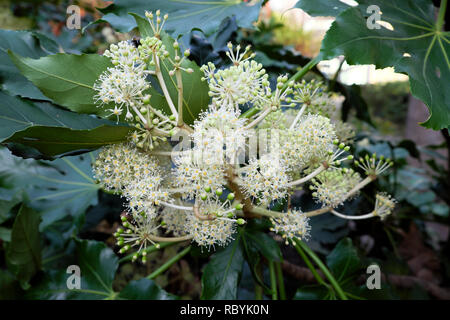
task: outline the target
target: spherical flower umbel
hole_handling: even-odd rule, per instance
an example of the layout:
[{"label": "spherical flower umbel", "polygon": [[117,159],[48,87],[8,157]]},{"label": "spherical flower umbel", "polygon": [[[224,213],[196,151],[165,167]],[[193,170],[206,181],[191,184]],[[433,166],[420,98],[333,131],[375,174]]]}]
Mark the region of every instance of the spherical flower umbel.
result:
[{"label": "spherical flower umbel", "polygon": [[192,235],[193,241],[197,242],[200,246],[214,247],[215,245],[224,246],[231,241],[236,230],[236,226],[243,223],[243,219],[234,219],[235,215],[234,214],[235,209],[230,207],[230,201],[226,201],[222,203],[218,198],[209,198],[205,201],[202,201],[202,203],[194,208],[194,212],[192,214],[188,214],[188,221],[186,225],[186,233]]},{"label": "spherical flower umbel", "polygon": [[280,150],[283,159],[291,170],[302,170],[312,163],[315,164],[323,162],[328,156],[333,147],[333,142],[336,138],[336,134],[333,126],[328,118],[318,115],[311,114],[303,116],[295,127],[281,132],[281,136],[282,146]]},{"label": "spherical flower umbel", "polygon": [[221,106],[230,106],[237,109],[239,104],[243,104],[251,102],[255,103],[264,98],[266,94],[266,88],[269,87],[268,76],[260,63],[253,60],[243,59],[249,48],[248,46],[243,53],[239,53],[241,46],[237,46],[236,56],[233,52],[232,47],[233,46],[229,45],[229,52],[226,52],[234,64],[230,67],[225,69],[216,70],[215,65],[210,63],[201,67],[209,84],[209,93],[212,98],[213,102]]},{"label": "spherical flower umbel", "polygon": [[305,214],[300,211],[296,210],[290,210],[285,213],[281,213],[279,217],[271,217],[270,219],[273,225],[271,231],[281,235],[285,240],[287,244],[295,238],[302,239],[307,239],[309,236],[310,227],[309,222],[309,218]]},{"label": "spherical flower umbel", "polygon": [[129,218],[125,215],[121,216],[123,228],[118,228],[115,234],[117,240],[117,244],[122,247],[119,252],[124,253],[132,247],[136,247],[138,248],[137,252],[133,256],[133,260],[135,260],[140,256],[142,256],[142,262],[146,262],[146,250],[147,246],[157,244],[152,240],[152,236],[157,235],[157,230],[159,227],[154,220],[145,215],[136,215]]},{"label": "spherical flower umbel", "polygon": [[169,196],[168,192],[161,187],[162,175],[160,167],[155,159],[147,154],[139,150],[131,144],[125,143],[103,147],[93,165],[94,176],[105,189],[114,191],[120,194],[129,201],[128,205],[131,212],[136,212],[145,211],[150,215],[155,212],[152,209],[154,205],[158,205],[160,200],[168,200]]},{"label": "spherical flower umbel", "polygon": [[[215,191],[222,188],[222,186],[226,183],[224,174],[225,174],[223,163],[217,160],[217,158],[210,153],[209,153],[197,148],[189,151],[185,151],[174,159],[175,167],[173,170],[173,175],[175,178],[174,184],[179,188],[182,195],[187,198],[193,198],[205,192],[205,189]],[[209,157],[210,155],[214,157]]]},{"label": "spherical flower umbel", "polygon": [[267,205],[274,201],[282,200],[287,194],[287,187],[289,180],[287,173],[287,169],[283,162],[273,154],[266,154],[257,159],[250,159],[248,166],[244,167],[241,172],[241,181],[240,185],[246,195],[252,198],[263,205]]},{"label": "spherical flower umbel", "polygon": [[133,119],[134,115],[131,111],[135,112],[134,110],[142,104],[145,98],[144,91],[148,89],[150,86],[147,81],[144,74],[136,70],[127,70],[120,68],[108,68],[105,72],[101,74],[98,80],[94,85],[94,89],[98,92],[95,97],[99,107],[107,106],[113,104],[114,108],[106,109],[119,119],[119,116],[125,111],[126,119]]},{"label": "spherical flower umbel", "polygon": [[374,215],[379,216],[381,220],[384,220],[387,216],[391,214],[394,208],[397,201],[390,195],[384,192],[376,193],[376,197],[375,208],[373,212]]},{"label": "spherical flower umbel", "polygon": [[361,180],[361,178],[359,174],[351,169],[343,168],[345,169],[337,169],[331,168],[317,175],[312,181],[310,188],[313,192],[313,197],[324,206],[326,206],[334,208],[340,205],[345,199],[346,194],[356,186]]}]

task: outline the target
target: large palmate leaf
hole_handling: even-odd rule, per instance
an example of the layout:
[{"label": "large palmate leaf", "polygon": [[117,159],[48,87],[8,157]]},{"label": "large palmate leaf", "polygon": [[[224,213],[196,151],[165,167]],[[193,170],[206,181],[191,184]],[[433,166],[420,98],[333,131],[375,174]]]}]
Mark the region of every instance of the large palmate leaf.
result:
[{"label": "large palmate leaf", "polygon": [[24,289],[29,287],[28,283],[31,279],[41,267],[41,249],[39,229],[40,217],[38,213],[29,208],[22,206],[14,222],[11,235],[11,242],[8,247],[6,257],[9,268],[15,275]]},{"label": "large palmate leaf", "polygon": [[43,221],[40,226],[41,230],[45,229],[48,225],[69,215],[74,218],[74,227],[81,227],[84,217],[85,210],[91,205],[96,205],[99,187],[92,179],[91,163],[94,155],[90,154],[78,156],[67,157],[53,161],[38,161],[30,159],[24,160],[13,156],[4,148],[0,153],[0,180],[4,185],[4,191],[8,191],[12,194],[26,194],[23,200],[27,201],[29,206],[41,212]]},{"label": "large palmate leaf", "polygon": [[83,54],[79,55],[71,54],[58,54],[46,56],[38,59],[25,58],[9,50],[9,55],[11,59],[24,76],[40,89],[46,96],[50,98],[56,103],[78,113],[89,113],[105,116],[109,113],[103,108],[98,108],[94,102],[94,97],[96,92],[93,88],[94,83],[107,68],[112,66],[110,59],[104,56],[96,54]]},{"label": "large palmate leaf", "polygon": [[98,299],[113,298],[115,294],[112,288],[112,284],[118,265],[118,258],[110,248],[106,247],[105,243],[89,240],[76,240],[76,264],[80,269],[81,289],[69,289],[67,285],[67,280],[71,274],[66,273],[66,269],[62,270],[54,270],[48,273],[41,283],[31,289],[28,293],[27,298],[34,299]]},{"label": "large palmate leaf", "polygon": [[222,299],[231,300],[236,299],[239,280],[242,271],[244,259],[240,242],[240,235],[224,249],[214,254],[203,272],[202,279],[202,290],[201,299]]},{"label": "large palmate leaf", "polygon": [[137,25],[127,13],[135,13],[143,17],[146,11],[152,11],[161,10],[162,14],[169,14],[169,18],[166,23],[166,30],[176,36],[182,34],[190,32],[193,29],[200,29],[206,34],[210,34],[216,31],[225,17],[235,17],[239,27],[251,28],[253,23],[258,19],[260,7],[262,1],[222,0],[208,1],[210,0],[154,0],[150,1],[144,0],[117,0],[105,9],[100,9],[105,15],[98,22],[108,22],[116,29],[122,32],[129,32]]},{"label": "large palmate leaf", "polygon": [[36,59],[49,54],[53,54],[59,52],[58,44],[40,33],[34,32],[7,30],[0,30],[0,80],[2,89],[7,91],[15,95],[19,95],[24,97],[42,100],[50,100],[45,96],[28,80],[23,76],[11,60],[7,51],[11,50],[24,57]]},{"label": "large palmate leaf", "polygon": [[104,145],[125,141],[132,127],[118,126],[112,122],[85,115],[80,115],[72,112],[59,109],[48,103],[34,103],[0,92],[0,143],[8,145],[12,143],[31,147],[37,150],[41,156],[45,156],[49,158],[61,156],[71,152],[85,152],[96,149]]},{"label": "large palmate leaf", "polygon": [[[438,29],[442,27],[435,22],[435,11],[431,1],[425,0],[358,0],[359,5],[342,11],[336,18],[323,40],[320,55],[320,59],[330,59],[343,54],[349,64],[374,64],[377,68],[394,67],[397,72],[408,74],[412,94],[424,102],[429,108],[430,116],[422,125],[436,130],[450,127],[450,93],[446,87],[450,80],[450,66],[449,57],[450,53],[449,34]],[[373,12],[367,14],[367,7],[376,4],[380,9],[382,22],[379,29],[368,29],[367,24],[367,19]],[[390,24],[392,28],[387,28],[386,23]],[[310,7],[304,7],[308,11]]]},{"label": "large palmate leaf", "polygon": [[[191,68],[194,72],[190,74],[182,71],[183,89],[183,121],[191,125],[197,117],[199,113],[207,108],[210,98],[208,94],[208,86],[206,82],[201,80],[203,74],[195,62],[186,59],[182,64],[182,68]],[[167,60],[161,60],[161,71],[165,80],[166,85],[172,100],[176,105],[178,93],[175,77],[168,74],[171,66]],[[147,20],[136,15],[132,14],[135,19],[142,37],[149,37],[153,36],[153,32],[149,23]],[[170,110],[167,103],[159,93],[155,91],[152,95],[151,104],[158,108],[161,108],[169,114]],[[173,46],[174,39],[164,32],[161,35],[161,39],[173,60],[175,54]]]},{"label": "large palmate leaf", "polygon": [[118,299],[139,300],[173,300],[177,298],[163,290],[151,280],[145,278],[141,278],[143,279],[130,281],[130,283],[122,290],[118,296]]},{"label": "large palmate leaf", "polygon": [[81,285],[81,289],[69,289],[67,286],[67,280],[70,274],[66,273],[66,269],[60,270],[53,270],[47,273],[46,277],[37,285],[29,290],[26,297],[29,299],[114,299],[167,300],[176,298],[165,291],[155,284],[152,280],[144,279],[131,281],[121,292],[115,292],[112,287],[113,282],[118,266],[118,258],[110,248],[106,247],[105,243],[89,240],[76,240],[76,258],[74,263],[80,267]]}]

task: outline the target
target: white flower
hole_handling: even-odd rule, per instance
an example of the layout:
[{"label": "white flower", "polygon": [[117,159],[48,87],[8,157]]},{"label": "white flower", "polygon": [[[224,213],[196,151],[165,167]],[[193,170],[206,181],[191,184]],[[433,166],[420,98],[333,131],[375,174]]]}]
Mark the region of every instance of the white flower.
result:
[{"label": "white flower", "polygon": [[329,157],[329,153],[334,147],[333,142],[336,138],[336,134],[333,126],[328,118],[318,115],[310,114],[302,117],[297,125],[293,128],[282,132],[281,156],[291,170],[301,170],[310,165],[320,163]]},{"label": "white flower", "polygon": [[359,174],[351,169],[337,169],[331,168],[316,176],[312,181],[310,188],[313,192],[313,197],[324,206],[328,206],[334,208],[340,205],[345,199],[345,195],[357,185],[362,180]]},{"label": "white flower", "polygon": [[255,199],[263,205],[267,205],[274,201],[282,200],[287,194],[287,186],[288,182],[287,169],[281,160],[277,158],[274,154],[265,154],[259,159],[251,159],[248,165],[241,170],[241,181],[240,186],[246,195]]},{"label": "white flower", "polygon": [[214,103],[221,106],[229,106],[238,109],[238,104],[255,103],[265,98],[267,91],[265,89],[269,87],[268,76],[262,66],[262,64],[248,58],[244,59],[245,54],[248,52],[249,48],[248,46],[243,53],[239,53],[241,47],[237,45],[237,51],[235,55],[230,44],[227,54],[233,62],[232,66],[226,69],[216,70],[214,64],[210,63],[201,67],[209,84],[209,93]]},{"label": "white flower", "polygon": [[[222,203],[217,199],[209,199],[201,203],[198,207],[198,211],[197,215],[194,213],[188,213],[188,221],[186,225],[186,233],[190,234],[193,238],[193,241],[197,242],[200,246],[214,247],[215,245],[224,246],[231,241],[236,230],[236,227],[239,221],[234,219],[234,209],[230,209],[230,205],[229,201]],[[201,218],[209,216],[214,217],[214,219]]]},{"label": "white flower", "polygon": [[147,154],[140,151],[130,144],[117,144],[102,148],[95,161],[93,168],[95,177],[103,187],[108,190],[113,190],[119,193],[129,201],[129,208],[132,213],[137,213],[144,212],[148,215],[153,217],[155,213],[153,209],[154,205],[158,205],[161,200],[167,201],[169,198],[169,193],[162,188],[162,175],[160,167],[155,159]]},{"label": "white flower", "polygon": [[207,156],[210,153],[205,153],[200,149],[192,149],[194,150],[184,152],[180,155],[176,157],[174,161],[176,166],[173,170],[173,174],[175,178],[174,184],[182,189],[182,194],[188,198],[193,198],[204,192],[208,189],[215,191],[222,188],[222,186],[226,183],[224,175],[225,173],[223,163],[217,161],[215,157],[211,158]]},{"label": "white flower", "polygon": [[135,115],[131,111],[143,104],[143,101],[145,96],[144,91],[148,89],[149,85],[143,73],[133,69],[129,70],[115,67],[117,68],[109,68],[104,72],[102,73],[97,81],[94,85],[94,89],[98,92],[95,98],[100,107],[108,105],[111,103],[114,104],[114,109],[107,109],[112,112],[110,114],[118,117],[126,110],[126,116],[127,120],[133,120]]},{"label": "white flower", "polygon": [[109,50],[106,50],[103,55],[110,58],[113,65],[126,71],[130,71],[133,70],[138,73],[142,72],[145,67],[145,63],[140,57],[138,49],[131,43],[127,41],[122,41],[117,44],[112,44]]},{"label": "white flower", "polygon": [[244,127],[246,120],[239,118],[239,113],[223,107],[216,109],[214,105],[211,105],[208,111],[200,115],[199,120],[195,122],[194,131],[192,137],[197,148],[201,149],[206,153],[211,153],[210,157],[217,156],[218,160],[224,160],[225,155],[232,164],[240,152],[244,151],[245,144],[245,140],[248,134]]},{"label": "white flower", "polygon": [[381,220],[384,220],[387,216],[391,214],[394,208],[397,201],[390,195],[386,193],[382,192],[383,193],[377,193],[376,196],[375,208],[373,212],[373,214],[379,216]]},{"label": "white flower", "polygon": [[293,240],[295,238],[301,239],[305,239],[309,237],[310,226],[309,225],[309,218],[304,214],[300,211],[294,210],[290,210],[287,212],[281,214],[284,216],[278,217],[271,217],[270,219],[273,225],[271,231],[275,232],[281,235],[286,240],[286,244],[289,244],[289,240]]}]

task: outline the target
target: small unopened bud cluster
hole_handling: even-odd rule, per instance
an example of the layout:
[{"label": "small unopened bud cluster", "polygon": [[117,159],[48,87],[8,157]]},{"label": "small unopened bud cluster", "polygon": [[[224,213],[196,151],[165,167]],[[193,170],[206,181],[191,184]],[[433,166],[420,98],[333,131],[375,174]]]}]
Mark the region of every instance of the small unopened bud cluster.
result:
[{"label": "small unopened bud cluster", "polygon": [[390,158],[385,158],[382,154],[378,159],[376,153],[373,153],[370,157],[367,153],[364,158],[360,157],[359,160],[355,160],[354,163],[358,166],[364,170],[366,175],[375,177],[380,175],[384,172],[389,168],[395,164]]}]

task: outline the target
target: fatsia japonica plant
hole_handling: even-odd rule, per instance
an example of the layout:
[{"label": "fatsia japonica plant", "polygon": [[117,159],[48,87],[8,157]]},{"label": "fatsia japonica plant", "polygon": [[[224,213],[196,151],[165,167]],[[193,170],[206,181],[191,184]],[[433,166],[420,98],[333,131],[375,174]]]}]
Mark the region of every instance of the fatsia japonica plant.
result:
[{"label": "fatsia japonica plant", "polygon": [[[182,38],[183,34],[200,27],[207,36],[219,27],[218,22],[202,13],[205,5],[211,11],[222,2],[207,3],[199,0],[195,20],[177,16],[172,20],[172,5],[165,1],[152,1],[152,9],[157,3],[164,10],[145,10],[139,2],[118,1],[104,10],[102,19],[121,31],[129,31],[137,25],[140,37],[114,43],[102,54],[69,54],[41,34],[21,34],[15,37],[19,42],[2,51],[9,63],[3,72],[12,73],[1,85],[4,90],[23,99],[0,92],[3,102],[1,121],[8,121],[0,130],[1,142],[15,154],[27,158],[55,160],[58,171],[71,169],[86,180],[65,182],[52,176],[43,178],[48,183],[72,184],[87,193],[101,190],[121,198],[121,225],[113,231],[115,240],[113,245],[124,261],[131,260],[138,265],[148,262],[151,253],[176,243],[185,248],[147,277],[153,279],[194,248],[200,248],[198,255],[215,253],[202,273],[202,298],[236,298],[237,284],[245,257],[257,285],[276,298],[276,274],[280,276],[281,251],[273,238],[296,249],[318,281],[344,300],[347,296],[333,275],[304,241],[314,237],[312,220],[318,215],[332,215],[345,220],[384,219],[393,212],[397,200],[382,190],[372,195],[373,205],[368,212],[345,212],[342,208],[360,195],[361,190],[389,171],[395,161],[375,153],[354,155],[353,143],[356,132],[351,125],[340,120],[339,95],[321,81],[301,79],[321,60],[343,54],[356,63],[372,63],[369,56],[364,55],[351,44],[360,41],[369,46],[376,46],[371,41],[382,41],[392,54],[385,61],[379,57],[375,64],[385,66],[397,63],[411,78],[412,89],[438,114],[444,107],[440,103],[445,93],[428,84],[436,81],[434,71],[424,63],[421,76],[410,61],[396,59],[398,51],[403,55],[405,47],[398,48],[391,36],[383,34],[351,38],[348,19],[365,19],[361,7],[336,6],[339,15],[326,36],[319,56],[311,60],[292,76],[285,74],[274,75],[266,70],[251,47],[231,42],[223,46],[224,63],[208,62],[200,66],[191,59],[191,52]],[[237,24],[246,28],[245,9],[255,21],[261,3],[249,8],[245,2],[227,3],[227,14],[239,18]],[[436,58],[434,50],[447,47],[446,33],[426,31],[433,40],[426,58]],[[65,157],[93,151],[87,169],[81,170]],[[97,260],[104,252],[88,243],[77,240],[77,254],[88,253]],[[297,5],[313,15],[328,15],[321,0],[317,7],[300,0]],[[301,190],[313,199],[317,207],[312,208],[292,199]],[[267,261],[272,289],[267,289],[260,264],[262,255]],[[437,130],[449,125],[433,113],[427,124]],[[349,262],[354,251],[344,242],[340,242],[333,256],[345,250]],[[44,195],[48,199],[72,192],[51,184],[46,191],[60,190],[53,195]],[[36,39],[41,45],[39,52],[29,53],[23,48]],[[107,298],[117,294],[110,287],[113,274],[107,276]],[[322,270],[330,286],[316,272],[309,258]],[[25,208],[19,212],[20,218],[33,215]],[[35,272],[28,269],[24,277],[28,282]],[[11,41],[12,35],[2,30],[1,37]],[[96,201],[88,199],[81,207],[85,209]],[[64,208],[74,217],[78,208]],[[440,68],[442,78],[448,77],[448,70]],[[117,260],[109,257],[112,265],[117,267]],[[404,37],[424,40],[425,36]],[[443,14],[437,24],[441,29]],[[346,265],[336,269],[348,270]],[[53,103],[69,110],[55,107]]]},{"label": "fatsia japonica plant", "polygon": [[[342,164],[354,160],[345,142],[352,138],[348,127],[331,118],[336,109],[332,97],[321,82],[299,82],[282,75],[277,78],[275,88],[271,88],[268,75],[261,64],[255,61],[250,47],[242,48],[229,43],[227,54],[231,65],[220,70],[211,62],[199,68],[203,73],[200,80],[208,84],[209,105],[196,118],[190,126],[185,122],[183,74],[193,75],[194,70],[184,64],[189,54],[189,50],[182,51],[177,41],[165,41],[164,24],[170,18],[159,11],[145,13],[149,36],[142,37],[138,42],[125,41],[112,45],[104,54],[113,65],[101,74],[94,84],[96,106],[118,121],[122,119],[134,128],[125,142],[106,146],[101,149],[93,165],[94,176],[104,189],[122,196],[126,205],[126,212],[121,217],[123,224],[115,233],[121,254],[134,249],[133,260],[140,258],[146,263],[147,246],[158,246],[160,242],[191,240],[208,250],[217,246],[226,246],[234,237],[238,227],[251,218],[269,217],[272,224],[271,230],[283,237],[287,244],[309,237],[309,217],[329,212],[345,219],[363,219],[378,216],[382,219],[392,211],[396,200],[383,193],[377,193],[375,206],[370,213],[354,216],[346,215],[335,210],[340,204],[358,195],[359,190],[385,172],[393,163],[390,159],[378,158],[374,154],[354,162],[366,177]],[[305,185],[309,186],[316,201],[322,204],[322,209],[306,212],[288,205],[285,213],[268,210],[275,203],[289,200],[293,191]],[[160,87],[166,109],[162,109],[160,103],[153,102],[150,88]],[[176,94],[171,96],[167,87],[175,84]],[[241,113],[242,106],[251,106],[247,113]],[[184,142],[174,143],[181,137]]]}]

